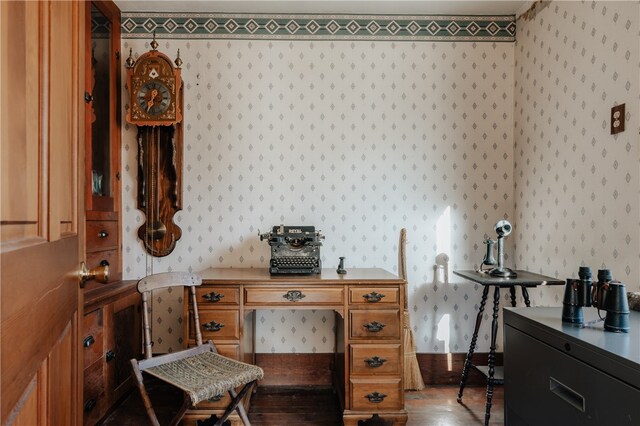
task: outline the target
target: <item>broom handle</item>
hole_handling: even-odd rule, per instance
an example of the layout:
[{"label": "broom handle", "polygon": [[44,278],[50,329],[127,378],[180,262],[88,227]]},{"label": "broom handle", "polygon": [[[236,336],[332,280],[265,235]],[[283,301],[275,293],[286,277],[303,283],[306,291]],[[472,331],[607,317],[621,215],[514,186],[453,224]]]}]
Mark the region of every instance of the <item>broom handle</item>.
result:
[{"label": "broom handle", "polygon": [[[399,246],[398,251],[398,263],[399,277],[402,279],[407,280],[406,259],[406,228],[402,228],[400,232]],[[404,310],[407,311],[408,309],[408,282],[405,282],[404,289]]]}]

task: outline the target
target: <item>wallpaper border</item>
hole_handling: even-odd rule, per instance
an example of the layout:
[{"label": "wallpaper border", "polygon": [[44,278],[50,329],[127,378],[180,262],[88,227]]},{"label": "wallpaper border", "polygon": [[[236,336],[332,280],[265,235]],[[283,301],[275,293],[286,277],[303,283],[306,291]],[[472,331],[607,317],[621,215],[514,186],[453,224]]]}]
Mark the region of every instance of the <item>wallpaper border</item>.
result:
[{"label": "wallpaper border", "polygon": [[468,41],[515,42],[516,20],[514,15],[502,16],[396,15],[375,15],[285,14],[228,14],[206,13],[163,13],[129,12],[122,14],[122,39],[146,38],[155,31],[157,38],[186,39],[264,39],[287,40],[361,40],[384,41]]}]

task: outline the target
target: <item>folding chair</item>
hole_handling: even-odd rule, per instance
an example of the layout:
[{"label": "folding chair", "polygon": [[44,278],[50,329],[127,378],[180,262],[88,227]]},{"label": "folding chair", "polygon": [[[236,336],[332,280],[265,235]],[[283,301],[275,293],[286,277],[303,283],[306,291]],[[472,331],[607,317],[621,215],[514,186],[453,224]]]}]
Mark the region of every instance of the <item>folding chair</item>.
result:
[{"label": "folding chair", "polygon": [[[138,284],[138,291],[142,294],[145,359],[139,361],[135,359],[131,360],[133,375],[151,423],[155,426],[160,425],[144,385],[142,372],[151,375],[184,391],[185,395],[184,403],[171,422],[172,426],[179,423],[188,408],[208,399],[230,392],[231,402],[215,425],[221,426],[235,409],[246,426],[250,426],[250,422],[241,400],[264,375],[260,367],[240,362],[218,354],[212,340],[203,345],[199,321],[195,287],[200,285],[202,281],[199,275],[179,272],[154,274],[141,279]],[[159,356],[152,357],[152,346],[148,304],[151,291],[170,287],[189,287],[193,310],[197,346],[181,351]],[[234,389],[243,386],[239,393]]]}]

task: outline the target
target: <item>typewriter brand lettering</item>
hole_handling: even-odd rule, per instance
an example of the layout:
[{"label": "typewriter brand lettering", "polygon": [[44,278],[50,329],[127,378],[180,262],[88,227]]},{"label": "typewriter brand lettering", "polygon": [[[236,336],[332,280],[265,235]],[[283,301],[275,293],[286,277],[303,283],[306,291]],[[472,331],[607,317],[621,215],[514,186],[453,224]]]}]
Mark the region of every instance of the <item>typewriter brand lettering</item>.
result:
[{"label": "typewriter brand lettering", "polygon": [[302,233],[302,230],[300,229],[294,228],[290,228],[289,231],[291,233]]}]

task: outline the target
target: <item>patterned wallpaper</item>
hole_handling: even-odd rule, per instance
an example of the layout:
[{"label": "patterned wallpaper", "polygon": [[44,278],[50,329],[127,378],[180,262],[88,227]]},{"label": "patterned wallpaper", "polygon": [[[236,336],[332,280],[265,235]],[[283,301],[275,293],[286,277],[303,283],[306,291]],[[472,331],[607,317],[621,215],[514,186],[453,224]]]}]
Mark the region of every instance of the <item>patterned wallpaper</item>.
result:
[{"label": "patterned wallpaper", "polygon": [[[591,266],[594,270],[605,267],[612,269],[614,277],[626,283],[630,290],[640,291],[640,245],[639,238],[640,198],[639,149],[638,145],[640,84],[639,49],[639,2],[553,2],[538,12],[532,20],[518,20],[515,54],[515,142],[516,262],[518,267],[549,273],[561,278],[576,277],[579,265]],[[626,102],[626,131],[614,136],[610,135],[610,107]],[[544,298],[544,303],[561,303],[561,288]],[[536,290],[537,296],[542,299],[542,291]]]},{"label": "patterned wallpaper", "polygon": [[[513,217],[513,144],[512,129],[513,87],[513,43],[228,40],[161,40],[159,49],[173,57],[180,47],[185,88],[184,210],[176,216],[184,234],[171,256],[153,260],[153,272],[169,270],[199,270],[209,267],[267,267],[269,248],[256,234],[280,223],[317,226],[327,236],[321,253],[325,267],[337,267],[338,256],[346,256],[346,267],[380,267],[397,272],[397,243],[400,227],[408,228],[408,261],[412,320],[420,352],[465,351],[471,334],[480,292],[475,286],[434,274],[436,254],[446,253],[450,259],[449,269],[470,268],[482,258],[482,240],[499,218]],[[330,311],[260,311],[257,317],[258,352],[332,352],[334,317]],[[126,125],[123,132],[123,207],[125,276],[135,278],[145,275],[150,263],[135,235],[144,218],[135,207],[135,130]],[[180,302],[175,295],[161,294],[154,300],[156,351],[172,350],[181,344]],[[124,39],[123,50],[139,54],[149,49],[147,39]],[[481,344],[487,347],[488,331]]]},{"label": "patterned wallpaper", "polygon": [[[507,264],[565,278],[574,274],[580,264],[612,267],[617,277],[638,288],[639,157],[638,152],[638,3],[553,3],[529,21],[518,20],[517,43],[341,40],[221,40],[213,35],[190,40],[163,34],[159,49],[172,57],[180,47],[185,85],[184,210],[176,216],[184,234],[171,256],[149,261],[135,235],[144,218],[135,207],[135,131],[127,126],[123,130],[123,169],[124,273],[129,279],[167,270],[199,270],[208,267],[267,267],[269,248],[256,234],[280,223],[318,226],[327,237],[322,252],[325,267],[335,267],[339,256],[347,256],[347,267],[383,267],[395,273],[399,228],[408,227],[408,260],[411,318],[419,352],[465,352],[468,346],[481,290],[451,274],[452,269],[473,268],[483,257],[482,239],[493,234],[493,226],[498,218],[509,218],[515,231],[507,240]],[[258,311],[258,352],[330,352],[333,348],[333,313],[325,311]],[[177,294],[156,294],[154,306],[154,333],[157,351],[169,351],[181,346],[181,302]],[[614,137],[603,126],[612,105],[627,102],[627,131]],[[543,288],[531,291],[533,304],[559,304],[561,289]],[[149,49],[149,38],[133,38],[123,32],[123,48],[139,54]],[[488,351],[489,332],[486,320],[479,339],[479,351]],[[442,252],[451,258],[446,270],[437,269],[435,258]]]}]

